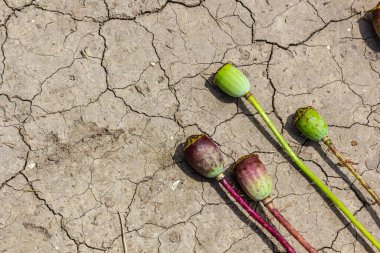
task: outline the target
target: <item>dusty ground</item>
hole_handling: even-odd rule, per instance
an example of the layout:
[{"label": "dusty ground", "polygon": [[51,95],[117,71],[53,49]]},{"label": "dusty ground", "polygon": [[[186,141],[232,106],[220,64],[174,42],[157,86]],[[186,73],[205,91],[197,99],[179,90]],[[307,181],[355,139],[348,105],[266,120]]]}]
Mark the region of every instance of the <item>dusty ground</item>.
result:
[{"label": "dusty ground", "polygon": [[[146,1],[97,0],[59,1],[37,0],[0,0],[0,121],[0,252],[123,252],[121,232],[122,224],[127,252],[277,252],[282,249],[242,213],[213,180],[208,181],[195,174],[183,160],[181,146],[188,135],[203,132],[210,134],[221,146],[229,166],[240,156],[256,151],[266,163],[273,178],[275,203],[296,228],[321,252],[374,252],[371,248],[339,214],[288,161],[275,140],[268,134],[263,122],[245,102],[225,96],[208,81],[221,64],[230,61],[241,67],[252,82],[252,91],[306,162],[374,235],[380,240],[379,207],[375,205],[357,182],[347,172],[340,172],[334,157],[324,154],[325,148],[300,138],[292,125],[292,113],[300,106],[313,105],[325,116],[330,125],[330,135],[337,145],[356,162],[361,173],[375,188],[380,189],[380,43],[368,22],[359,20],[361,11],[371,9],[378,0],[337,0],[333,1],[303,0],[282,1],[278,0],[210,0]],[[268,219],[283,232],[300,253],[304,250],[267,214]]]}]

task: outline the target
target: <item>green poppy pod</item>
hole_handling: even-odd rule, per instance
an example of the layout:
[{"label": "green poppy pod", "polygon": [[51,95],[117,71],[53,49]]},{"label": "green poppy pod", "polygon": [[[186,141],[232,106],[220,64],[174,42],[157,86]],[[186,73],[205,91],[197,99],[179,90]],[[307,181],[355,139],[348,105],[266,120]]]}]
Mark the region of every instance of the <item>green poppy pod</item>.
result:
[{"label": "green poppy pod", "polygon": [[310,106],[306,107],[297,109],[294,122],[298,130],[306,137],[311,140],[316,141],[320,141],[327,136],[328,131],[328,127],[326,122],[322,116],[313,108],[313,107]]},{"label": "green poppy pod", "polygon": [[246,76],[238,69],[231,64],[227,63],[220,68],[215,75],[214,79],[214,83],[224,92],[229,95],[233,97],[241,97],[248,93],[250,88],[250,83]]}]

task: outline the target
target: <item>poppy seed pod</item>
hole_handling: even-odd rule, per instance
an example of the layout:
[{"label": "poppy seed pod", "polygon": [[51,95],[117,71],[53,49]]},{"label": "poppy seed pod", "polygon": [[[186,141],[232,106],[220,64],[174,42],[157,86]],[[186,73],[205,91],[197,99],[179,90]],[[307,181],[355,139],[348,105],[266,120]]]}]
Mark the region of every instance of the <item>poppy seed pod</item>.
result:
[{"label": "poppy seed pod", "polygon": [[272,181],[270,176],[266,168],[257,155],[252,154],[243,157],[239,159],[235,166],[233,170],[236,178],[248,196],[256,201],[260,201],[264,199],[270,195],[272,191]]},{"label": "poppy seed pod", "polygon": [[224,172],[224,164],[223,157],[221,151],[216,143],[210,138],[204,134],[199,135],[193,135],[189,137],[186,142],[185,146],[183,150],[185,158],[190,165],[199,173],[206,177],[210,178],[214,178],[220,174]]},{"label": "poppy seed pod", "polygon": [[224,92],[233,97],[241,97],[248,93],[250,88],[250,83],[246,76],[238,69],[231,64],[227,63],[220,68],[215,75],[214,79],[214,83]]},{"label": "poppy seed pod", "polygon": [[372,10],[372,23],[374,28],[376,32],[378,37],[380,38],[380,2],[379,2],[376,7]]},{"label": "poppy seed pod", "polygon": [[320,141],[327,136],[328,128],[327,124],[323,117],[322,117],[313,107],[310,106],[306,107],[297,109],[294,122],[298,130],[306,137],[311,140],[316,141]]}]

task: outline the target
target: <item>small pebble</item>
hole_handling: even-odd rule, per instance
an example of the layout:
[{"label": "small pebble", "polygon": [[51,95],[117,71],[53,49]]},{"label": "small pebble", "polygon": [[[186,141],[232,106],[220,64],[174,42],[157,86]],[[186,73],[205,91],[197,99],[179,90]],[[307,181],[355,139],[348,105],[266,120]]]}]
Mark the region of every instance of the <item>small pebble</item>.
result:
[{"label": "small pebble", "polygon": [[35,166],[35,162],[32,161],[28,164],[28,168],[33,169]]},{"label": "small pebble", "polygon": [[351,142],[352,147],[353,146],[357,146],[358,144],[358,142],[354,140],[352,141]]},{"label": "small pebble", "polygon": [[151,67],[152,66],[155,66],[156,63],[154,62],[150,62]]},{"label": "small pebble", "polygon": [[174,182],[171,187],[172,191],[175,191],[177,187],[181,181],[182,180],[178,180]]}]

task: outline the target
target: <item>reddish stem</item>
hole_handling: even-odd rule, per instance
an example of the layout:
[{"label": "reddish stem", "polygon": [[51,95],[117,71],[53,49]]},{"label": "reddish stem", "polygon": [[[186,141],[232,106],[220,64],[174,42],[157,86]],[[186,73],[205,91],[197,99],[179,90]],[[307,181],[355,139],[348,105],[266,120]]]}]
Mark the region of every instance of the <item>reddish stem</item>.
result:
[{"label": "reddish stem", "polygon": [[257,213],[248,205],[245,201],[235,190],[228,182],[224,177],[219,180],[219,182],[229,193],[241,206],[243,208],[247,211],[249,215],[261,225],[278,240],[279,243],[290,253],[295,253],[295,251],[282,235],[274,228],[269,224]]},{"label": "reddish stem", "polygon": [[268,198],[263,200],[263,203],[265,206],[272,214],[287,230],[308,252],[313,253],[317,253],[317,251],[303,238],[301,234],[299,234],[297,230],[285,219],[273,204],[272,201]]}]

